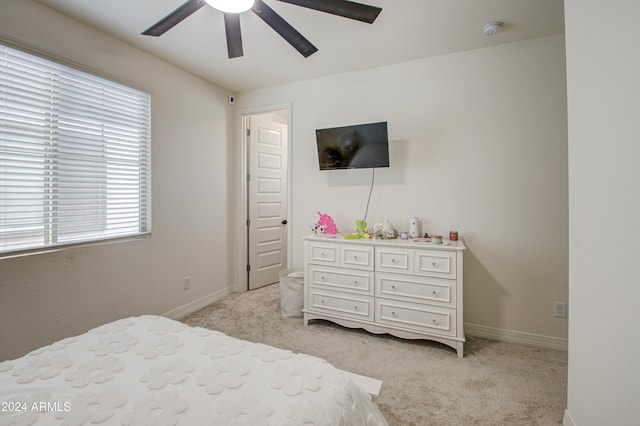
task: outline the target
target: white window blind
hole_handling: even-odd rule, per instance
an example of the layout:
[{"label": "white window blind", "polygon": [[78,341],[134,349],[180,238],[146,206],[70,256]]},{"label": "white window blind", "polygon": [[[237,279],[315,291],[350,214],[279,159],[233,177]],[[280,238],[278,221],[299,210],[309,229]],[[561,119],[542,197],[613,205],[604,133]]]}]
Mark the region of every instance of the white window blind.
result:
[{"label": "white window blind", "polygon": [[149,234],[151,227],[150,95],[108,80],[0,44],[0,256],[18,251],[53,247],[62,245]]}]

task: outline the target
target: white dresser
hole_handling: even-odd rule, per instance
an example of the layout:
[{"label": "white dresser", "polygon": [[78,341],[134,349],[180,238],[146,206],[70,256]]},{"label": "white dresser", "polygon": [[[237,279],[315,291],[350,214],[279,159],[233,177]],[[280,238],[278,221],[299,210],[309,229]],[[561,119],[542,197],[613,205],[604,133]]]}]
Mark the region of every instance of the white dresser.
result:
[{"label": "white dresser", "polygon": [[318,319],[328,320],[346,327],[361,328],[373,333],[388,333],[401,338],[434,340],[455,348],[459,357],[463,357],[463,347],[465,340],[463,325],[463,253],[465,247],[462,241],[447,241],[443,244],[397,240],[346,240],[338,236],[337,238],[307,237],[304,242],[305,257],[304,324],[308,325],[309,320]]}]

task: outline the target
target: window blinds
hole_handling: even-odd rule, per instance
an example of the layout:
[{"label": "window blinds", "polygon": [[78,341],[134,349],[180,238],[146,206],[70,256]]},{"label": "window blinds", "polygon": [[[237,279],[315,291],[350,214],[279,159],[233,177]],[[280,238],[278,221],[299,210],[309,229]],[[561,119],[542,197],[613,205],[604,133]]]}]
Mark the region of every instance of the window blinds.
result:
[{"label": "window blinds", "polygon": [[0,254],[83,242],[143,235],[151,232],[150,95],[108,80],[0,44]]}]

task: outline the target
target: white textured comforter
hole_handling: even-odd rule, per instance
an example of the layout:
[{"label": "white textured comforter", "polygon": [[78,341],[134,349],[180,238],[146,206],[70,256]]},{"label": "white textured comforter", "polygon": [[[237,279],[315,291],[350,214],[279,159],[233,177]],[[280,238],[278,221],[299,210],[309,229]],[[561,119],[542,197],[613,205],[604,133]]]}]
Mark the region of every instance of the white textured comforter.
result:
[{"label": "white textured comforter", "polygon": [[328,425],[386,425],[386,421],[368,396],[338,369],[321,359],[233,338],[219,332],[187,325],[160,316],[143,316],[123,319],[91,330],[83,335],[62,340],[32,352],[19,359],[0,363],[0,425],[47,425],[118,424],[127,426],[150,425]]}]

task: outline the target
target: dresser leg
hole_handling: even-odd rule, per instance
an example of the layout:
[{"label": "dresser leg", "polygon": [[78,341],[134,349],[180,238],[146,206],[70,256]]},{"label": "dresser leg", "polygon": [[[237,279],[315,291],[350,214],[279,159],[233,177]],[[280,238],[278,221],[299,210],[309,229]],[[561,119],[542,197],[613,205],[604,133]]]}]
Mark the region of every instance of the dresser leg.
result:
[{"label": "dresser leg", "polygon": [[462,342],[458,342],[456,345],[456,347],[458,358],[463,358],[464,354],[464,343]]}]

